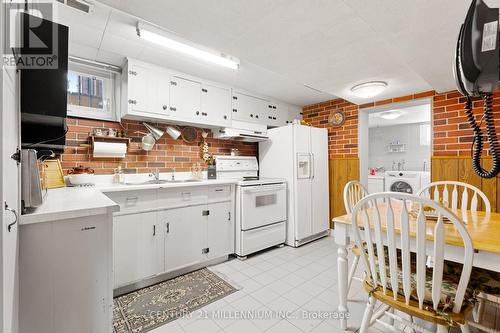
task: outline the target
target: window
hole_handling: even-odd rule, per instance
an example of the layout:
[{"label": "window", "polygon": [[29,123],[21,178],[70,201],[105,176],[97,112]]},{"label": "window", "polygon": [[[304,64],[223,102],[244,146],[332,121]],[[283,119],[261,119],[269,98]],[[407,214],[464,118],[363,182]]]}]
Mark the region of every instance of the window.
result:
[{"label": "window", "polygon": [[68,91],[67,95],[68,111],[68,116],[107,120],[116,120],[117,101],[119,101],[116,81],[117,74],[100,68],[94,68],[82,65],[70,64],[68,72]]},{"label": "window", "polygon": [[430,146],[431,142],[431,128],[430,123],[422,123],[424,124],[420,124],[420,145],[423,146]]}]

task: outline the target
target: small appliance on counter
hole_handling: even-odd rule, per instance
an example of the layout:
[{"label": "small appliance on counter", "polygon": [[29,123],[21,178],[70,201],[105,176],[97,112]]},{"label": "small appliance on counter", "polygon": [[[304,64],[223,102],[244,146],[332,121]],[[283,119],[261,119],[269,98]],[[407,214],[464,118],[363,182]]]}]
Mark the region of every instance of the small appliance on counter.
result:
[{"label": "small appliance on counter", "polygon": [[285,243],[287,222],[287,185],[285,180],[281,178],[260,178],[257,158],[253,156],[215,156],[218,179],[235,179],[239,180],[236,187],[236,204],[235,253],[241,260],[250,254],[271,247]]},{"label": "small appliance on counter", "polygon": [[40,206],[43,202],[43,198],[41,180],[37,157],[37,151],[33,149],[23,149],[21,152],[21,199],[22,211]]}]

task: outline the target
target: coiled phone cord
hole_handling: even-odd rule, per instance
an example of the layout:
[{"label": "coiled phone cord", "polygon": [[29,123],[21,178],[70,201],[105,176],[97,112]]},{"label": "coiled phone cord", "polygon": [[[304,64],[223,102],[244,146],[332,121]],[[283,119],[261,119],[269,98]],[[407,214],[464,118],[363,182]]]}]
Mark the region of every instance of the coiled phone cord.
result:
[{"label": "coiled phone cord", "polygon": [[472,151],[473,149],[472,156],[473,168],[478,175],[483,178],[495,178],[500,171],[500,150],[496,133],[492,110],[493,98],[493,94],[482,94],[484,105],[484,114],[483,119],[485,123],[487,139],[490,145],[490,150],[492,158],[492,167],[489,171],[482,168],[481,164],[481,160],[483,145],[483,133],[480,126],[477,122],[473,112],[472,101],[469,95],[466,98],[465,113],[466,113],[468,121],[474,133]]}]

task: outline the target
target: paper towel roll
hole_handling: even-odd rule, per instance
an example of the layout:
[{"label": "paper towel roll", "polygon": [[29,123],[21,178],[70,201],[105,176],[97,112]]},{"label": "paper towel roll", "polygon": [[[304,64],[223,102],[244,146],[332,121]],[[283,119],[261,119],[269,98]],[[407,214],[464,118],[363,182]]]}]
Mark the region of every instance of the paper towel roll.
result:
[{"label": "paper towel roll", "polygon": [[101,157],[120,158],[124,158],[126,154],[127,150],[127,143],[104,142],[94,142],[93,153],[93,157]]}]

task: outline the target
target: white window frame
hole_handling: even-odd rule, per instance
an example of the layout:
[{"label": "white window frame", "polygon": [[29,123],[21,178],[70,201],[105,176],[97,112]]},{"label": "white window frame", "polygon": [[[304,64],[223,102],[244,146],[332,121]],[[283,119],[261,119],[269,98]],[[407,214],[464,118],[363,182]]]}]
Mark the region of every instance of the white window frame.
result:
[{"label": "white window frame", "polygon": [[119,110],[120,96],[120,84],[119,86],[120,79],[119,74],[96,66],[76,64],[69,62],[68,71],[87,76],[92,76],[103,80],[104,84],[103,89],[105,96],[103,96],[103,100],[107,100],[110,102],[102,109],[89,107],[70,104],[67,104],[67,115],[73,117],[102,120],[111,121],[117,121],[117,111]]}]

